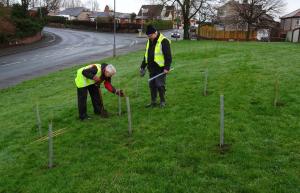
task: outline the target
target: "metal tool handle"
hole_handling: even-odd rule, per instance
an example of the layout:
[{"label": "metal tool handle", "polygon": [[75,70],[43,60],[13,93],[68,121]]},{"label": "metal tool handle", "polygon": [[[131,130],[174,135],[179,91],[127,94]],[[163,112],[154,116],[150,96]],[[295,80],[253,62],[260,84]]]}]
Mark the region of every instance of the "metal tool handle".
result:
[{"label": "metal tool handle", "polygon": [[[148,78],[148,82],[149,82],[167,73],[163,72],[159,74],[149,79]],[[175,69],[173,68],[169,70],[169,72]]]}]

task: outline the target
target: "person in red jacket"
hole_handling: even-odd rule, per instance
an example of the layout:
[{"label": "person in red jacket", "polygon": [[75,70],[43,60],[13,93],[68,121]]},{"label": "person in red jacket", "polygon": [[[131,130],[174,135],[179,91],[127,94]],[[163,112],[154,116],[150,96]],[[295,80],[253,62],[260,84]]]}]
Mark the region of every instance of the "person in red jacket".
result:
[{"label": "person in red jacket", "polygon": [[89,92],[92,102],[95,114],[99,114],[100,116],[105,118],[108,117],[108,113],[104,108],[101,91],[99,87],[103,83],[106,89],[110,92],[123,97],[124,95],[123,91],[119,89],[114,88],[111,83],[111,77],[117,72],[113,65],[104,63],[102,64],[92,64],[81,68],[77,70],[77,76],[75,81],[77,88],[78,103],[79,117],[81,120],[90,119],[90,118],[87,114],[87,93]]}]

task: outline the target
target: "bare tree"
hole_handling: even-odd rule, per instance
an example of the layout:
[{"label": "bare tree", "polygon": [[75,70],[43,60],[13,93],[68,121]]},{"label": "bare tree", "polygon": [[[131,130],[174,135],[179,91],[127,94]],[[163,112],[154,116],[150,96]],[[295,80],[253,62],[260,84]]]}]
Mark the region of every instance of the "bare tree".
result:
[{"label": "bare tree", "polygon": [[207,8],[211,3],[215,1],[216,0],[159,0],[160,3],[163,3],[163,5],[174,5],[174,3],[178,3],[178,4],[180,7],[182,14],[183,21],[184,25],[184,39],[189,39],[190,20],[196,16],[197,14],[202,13],[204,9],[208,9]]},{"label": "bare tree", "polygon": [[0,0],[0,7],[2,7],[6,5],[8,8],[9,4],[9,0],[5,1],[7,0]]},{"label": "bare tree", "polygon": [[61,2],[61,0],[44,0],[45,6],[45,7],[47,10],[48,11],[55,11],[59,10]]},{"label": "bare tree", "polygon": [[198,13],[198,23],[200,26],[206,23],[207,22],[212,22],[216,20],[216,15],[217,15],[215,7],[211,4],[205,4],[207,5],[203,7]]},{"label": "bare tree", "polygon": [[66,8],[73,8],[82,6],[82,4],[81,0],[62,0],[61,3],[61,7]]},{"label": "bare tree", "polygon": [[10,3],[10,0],[0,0],[0,7],[3,6],[9,7]]},{"label": "bare tree", "polygon": [[91,11],[95,11],[99,10],[99,5],[98,0],[88,0],[87,3],[87,4],[91,9]]},{"label": "bare tree", "polygon": [[235,11],[236,11],[239,17],[239,20],[247,26],[247,40],[249,40],[250,36],[251,29],[259,27],[261,25],[267,25],[266,19],[267,21],[270,16],[276,17],[274,16],[276,16],[284,10],[285,4],[284,0],[243,0],[241,4],[238,2],[234,3],[235,7]]},{"label": "bare tree", "polygon": [[30,4],[31,0],[21,0],[21,4],[25,11],[27,11]]}]

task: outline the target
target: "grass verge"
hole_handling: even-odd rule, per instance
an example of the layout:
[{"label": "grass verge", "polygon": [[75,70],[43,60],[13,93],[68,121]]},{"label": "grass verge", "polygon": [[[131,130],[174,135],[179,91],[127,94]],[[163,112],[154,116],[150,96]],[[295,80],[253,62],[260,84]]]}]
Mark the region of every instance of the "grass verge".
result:
[{"label": "grass verge", "polygon": [[[133,121],[133,136],[129,138],[127,132],[127,114],[118,118],[118,98],[104,91],[104,104],[112,116],[108,119],[101,119],[94,115],[91,121],[81,122],[77,119],[76,94],[74,79],[77,67],[61,71],[17,85],[0,91],[0,192],[28,192],[32,193],[51,192],[65,193],[70,192],[202,192],[210,193],[225,192],[299,193],[300,175],[300,146],[299,97],[300,89],[299,44],[276,43],[193,41],[181,41],[172,44],[174,70],[167,78],[167,109],[145,109],[144,105],[149,102],[149,92],[146,78],[139,78],[138,69],[143,55],[142,51],[137,52],[104,61],[114,64],[117,68],[117,74],[112,83],[119,88],[123,88],[130,97]],[[55,131],[62,129],[64,132],[54,138],[54,155],[55,169],[47,170],[48,140],[35,141],[39,138],[36,123],[35,107],[38,102],[41,115],[43,135],[47,135],[48,122],[53,119],[53,127]],[[225,142],[228,148],[225,152],[218,149],[219,135],[219,94],[225,95]],[[279,82],[278,100],[281,104],[278,108],[273,105],[275,94],[274,88],[275,80]],[[208,68],[208,96],[203,96],[204,76],[203,72]],[[92,107],[89,99],[88,110],[92,116]],[[123,100],[123,111],[125,111],[125,100]]]}]

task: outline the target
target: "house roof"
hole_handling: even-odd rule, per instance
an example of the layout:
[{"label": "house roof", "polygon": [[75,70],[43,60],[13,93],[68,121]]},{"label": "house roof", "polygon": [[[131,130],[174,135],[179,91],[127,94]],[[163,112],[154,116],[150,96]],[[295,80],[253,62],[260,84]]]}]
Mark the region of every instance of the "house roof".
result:
[{"label": "house roof", "polygon": [[162,5],[142,5],[142,6],[138,14],[138,16],[142,16],[142,9],[144,9],[143,14],[144,18],[145,16],[148,17],[156,17],[161,16],[161,12],[162,12],[164,6]]},{"label": "house roof", "polygon": [[300,17],[300,9],[297,9],[299,10],[293,11],[293,12],[283,16],[283,17],[280,18],[283,19],[284,19],[296,17]]},{"label": "house roof", "polygon": [[[112,17],[114,16],[114,12],[93,12],[89,17],[95,18],[96,17]],[[131,18],[131,14],[127,13],[124,13],[116,12],[116,18],[121,18],[126,19]]]},{"label": "house roof", "polygon": [[78,7],[74,8],[68,8],[64,10],[59,12],[60,15],[66,15],[75,16],[75,17],[80,15],[81,12],[85,12],[90,10],[89,9],[82,7]]}]

